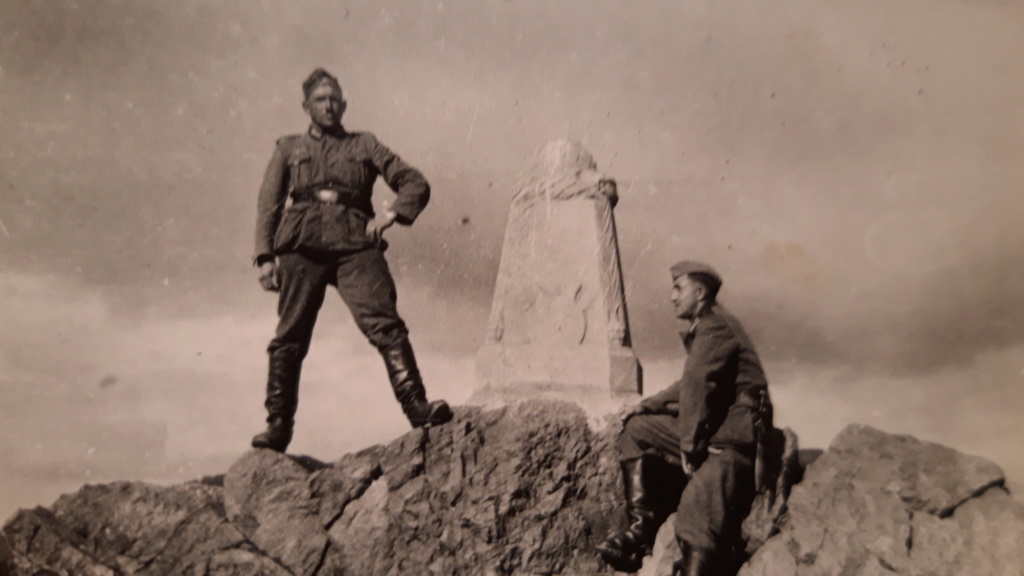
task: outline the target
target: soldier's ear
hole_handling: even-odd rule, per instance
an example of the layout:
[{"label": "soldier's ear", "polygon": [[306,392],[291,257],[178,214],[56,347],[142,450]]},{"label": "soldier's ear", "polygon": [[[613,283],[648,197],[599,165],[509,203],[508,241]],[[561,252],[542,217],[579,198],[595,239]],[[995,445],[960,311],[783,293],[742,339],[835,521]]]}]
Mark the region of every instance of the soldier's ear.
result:
[{"label": "soldier's ear", "polygon": [[699,282],[694,282],[694,292],[696,297],[698,301],[706,301],[708,294],[708,289],[703,283]]},{"label": "soldier's ear", "polygon": [[347,100],[343,99],[341,103],[340,109],[339,116],[343,116],[345,112],[347,109]]}]

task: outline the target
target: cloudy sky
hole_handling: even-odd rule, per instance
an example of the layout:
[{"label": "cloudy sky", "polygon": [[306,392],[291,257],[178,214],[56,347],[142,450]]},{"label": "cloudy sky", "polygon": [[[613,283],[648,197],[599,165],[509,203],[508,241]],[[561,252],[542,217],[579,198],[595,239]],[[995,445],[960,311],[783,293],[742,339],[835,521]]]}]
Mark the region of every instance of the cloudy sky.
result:
[{"label": "cloudy sky", "polygon": [[[473,357],[484,336],[509,201],[540,147],[555,138],[576,138],[619,185],[618,228],[635,348],[645,366],[648,391],[667,385],[681,369],[682,356],[668,300],[668,265],[681,258],[711,261],[726,278],[721,300],[744,321],[764,356],[782,424],[793,427],[807,445],[824,446],[843,425],[857,421],[995,458],[1018,485],[1024,485],[1024,291],[1024,4],[995,1],[860,0],[840,3],[805,0],[561,1],[152,2],[55,0],[0,2],[0,316],[0,517],[19,507],[45,503],[85,482],[133,479],[171,482],[224,471],[261,425],[266,343],[274,327],[275,298],[260,291],[250,264],[257,187],[277,137],[305,129],[300,82],[317,65],[340,75],[348,102],[347,128],[371,131],[431,179],[435,199],[414,227],[392,231],[389,257],[431,395],[463,401],[473,388]],[[381,364],[336,297],[326,303],[304,376],[295,449],[328,460],[405,430]]]}]

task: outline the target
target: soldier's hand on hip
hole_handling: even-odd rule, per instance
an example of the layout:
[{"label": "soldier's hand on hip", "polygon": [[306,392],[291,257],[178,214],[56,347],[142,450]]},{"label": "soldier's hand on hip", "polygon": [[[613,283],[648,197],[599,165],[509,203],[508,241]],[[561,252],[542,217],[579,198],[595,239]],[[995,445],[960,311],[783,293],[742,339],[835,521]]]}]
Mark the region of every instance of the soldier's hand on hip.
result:
[{"label": "soldier's hand on hip", "polygon": [[376,243],[380,243],[383,238],[383,234],[386,229],[394,225],[397,218],[397,213],[391,210],[386,210],[383,214],[379,215],[367,224],[366,234]]},{"label": "soldier's hand on hip", "polygon": [[280,285],[278,276],[277,263],[273,260],[269,260],[262,263],[259,267],[259,282],[265,291],[269,291],[276,292],[280,290]]}]

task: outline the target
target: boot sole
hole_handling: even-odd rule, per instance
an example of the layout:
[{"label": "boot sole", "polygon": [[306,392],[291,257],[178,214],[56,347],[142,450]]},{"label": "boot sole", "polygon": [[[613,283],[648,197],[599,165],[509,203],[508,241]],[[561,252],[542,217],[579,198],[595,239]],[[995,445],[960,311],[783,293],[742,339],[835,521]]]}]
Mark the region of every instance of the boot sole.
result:
[{"label": "boot sole", "polygon": [[428,428],[432,426],[442,425],[451,421],[455,415],[447,404],[443,404],[433,408],[430,414],[424,419],[411,422],[413,428]]},{"label": "boot sole", "polygon": [[283,447],[275,446],[269,444],[259,443],[251,443],[252,448],[259,449],[268,449],[276,452],[283,453],[287,450],[287,446]]}]

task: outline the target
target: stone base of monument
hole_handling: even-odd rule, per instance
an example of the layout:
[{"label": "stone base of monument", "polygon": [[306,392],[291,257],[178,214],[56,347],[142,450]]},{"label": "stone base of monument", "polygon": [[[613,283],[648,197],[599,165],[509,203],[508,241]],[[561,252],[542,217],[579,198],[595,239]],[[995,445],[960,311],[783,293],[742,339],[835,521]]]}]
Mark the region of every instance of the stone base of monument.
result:
[{"label": "stone base of monument", "polygon": [[569,349],[551,348],[543,349],[533,346],[508,346],[496,345],[484,345],[479,351],[477,359],[477,380],[480,384],[468,401],[469,404],[490,406],[537,398],[570,401],[582,407],[592,419],[615,413],[625,402],[639,401],[643,370],[632,349],[624,347],[578,346]]},{"label": "stone base of monument", "polygon": [[476,390],[466,402],[467,406],[477,406],[490,409],[535,399],[553,400],[571,402],[578,406],[586,413],[591,430],[601,430],[612,422],[616,414],[624,405],[639,402],[642,396],[638,394],[613,394],[606,390],[599,391],[589,387],[570,388],[539,383],[519,383],[514,386],[504,387],[486,387]]}]

